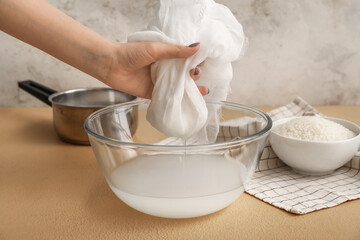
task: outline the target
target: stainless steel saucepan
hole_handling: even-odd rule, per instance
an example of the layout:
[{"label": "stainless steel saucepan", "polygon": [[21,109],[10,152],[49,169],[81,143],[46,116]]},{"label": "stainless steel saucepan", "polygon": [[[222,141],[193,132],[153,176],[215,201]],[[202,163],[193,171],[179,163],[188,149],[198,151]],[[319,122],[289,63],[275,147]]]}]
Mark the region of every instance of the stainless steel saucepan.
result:
[{"label": "stainless steel saucepan", "polygon": [[[89,145],[88,137],[83,127],[85,119],[92,113],[102,108],[112,105],[131,101],[137,98],[131,95],[109,88],[89,88],[75,89],[59,92],[31,80],[27,80],[25,81],[18,82],[19,87],[37,98],[52,107],[53,111],[53,124],[56,132],[60,139],[66,142],[82,145]],[[130,127],[132,132],[135,132],[137,125],[137,109],[126,114],[126,118]]]}]

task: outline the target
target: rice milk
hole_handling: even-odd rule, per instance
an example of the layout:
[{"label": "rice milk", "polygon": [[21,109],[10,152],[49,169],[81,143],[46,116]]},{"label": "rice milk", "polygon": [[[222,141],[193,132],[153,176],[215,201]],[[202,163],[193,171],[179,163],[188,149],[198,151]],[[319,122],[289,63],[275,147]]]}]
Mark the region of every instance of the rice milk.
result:
[{"label": "rice milk", "polygon": [[175,155],[165,154],[163,155],[146,155],[138,157],[117,167],[112,173],[110,179],[108,179],[110,186],[115,194],[123,201],[130,206],[140,211],[151,215],[170,218],[185,218],[201,216],[217,211],[227,206],[237,199],[244,190],[243,183],[243,179],[247,179],[247,171],[244,165],[239,162],[232,159],[228,159],[223,156],[203,155]]}]

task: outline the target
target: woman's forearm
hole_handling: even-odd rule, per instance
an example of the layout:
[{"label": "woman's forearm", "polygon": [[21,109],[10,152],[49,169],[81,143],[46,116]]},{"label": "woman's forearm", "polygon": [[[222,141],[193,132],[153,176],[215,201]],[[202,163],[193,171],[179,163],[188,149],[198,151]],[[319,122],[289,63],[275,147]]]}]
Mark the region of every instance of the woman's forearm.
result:
[{"label": "woman's forearm", "polygon": [[103,81],[106,79],[112,58],[112,54],[114,44],[95,32],[77,22],[73,19],[55,8],[43,0],[0,0],[0,30],[1,30],[31,45],[38,48],[62,61],[67,63],[96,78]]}]

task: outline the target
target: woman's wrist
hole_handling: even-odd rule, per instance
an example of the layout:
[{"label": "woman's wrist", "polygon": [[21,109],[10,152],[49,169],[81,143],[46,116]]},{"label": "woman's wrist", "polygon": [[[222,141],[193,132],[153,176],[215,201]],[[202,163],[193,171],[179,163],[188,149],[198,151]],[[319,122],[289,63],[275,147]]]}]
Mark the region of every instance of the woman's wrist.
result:
[{"label": "woman's wrist", "polygon": [[97,79],[108,85],[111,80],[113,72],[117,71],[117,68],[119,68],[119,55],[121,55],[123,44],[121,43],[117,43],[109,41],[105,46],[107,46],[103,49],[104,51],[104,55],[105,57],[101,60],[103,60],[102,64],[101,62],[102,70],[99,69],[99,75],[101,75],[101,77]]},{"label": "woman's wrist", "polygon": [[90,42],[83,46],[83,52],[81,53],[83,60],[83,64],[77,68],[99,80],[106,83],[112,65],[114,61],[114,52],[115,48],[114,43],[104,38],[99,40],[101,41],[94,43]]}]

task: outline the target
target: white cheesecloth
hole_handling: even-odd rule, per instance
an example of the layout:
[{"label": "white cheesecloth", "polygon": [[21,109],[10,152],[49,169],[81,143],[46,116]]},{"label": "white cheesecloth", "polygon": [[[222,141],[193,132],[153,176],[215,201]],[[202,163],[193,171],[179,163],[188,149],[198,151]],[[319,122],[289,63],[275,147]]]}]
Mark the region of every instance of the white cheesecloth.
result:
[{"label": "white cheesecloth", "polygon": [[[147,114],[147,120],[156,128],[169,137],[190,138],[200,138],[207,142],[215,140],[218,128],[218,117],[217,108],[208,109],[205,101],[217,102],[226,100],[232,77],[232,69],[231,62],[239,58],[246,42],[242,27],[228,8],[211,0],[161,0],[158,15],[149,25],[147,30],[134,33],[128,37],[128,42],[157,41],[182,45],[188,45],[200,41],[200,50],[194,55],[185,59],[166,59],[158,61],[151,66],[151,75],[154,85],[151,102]],[[202,76],[196,83],[208,87],[210,91],[209,95],[202,97],[194,81],[190,76],[189,71],[205,60],[207,60],[202,68]]]}]

